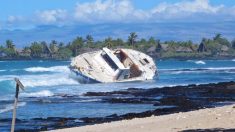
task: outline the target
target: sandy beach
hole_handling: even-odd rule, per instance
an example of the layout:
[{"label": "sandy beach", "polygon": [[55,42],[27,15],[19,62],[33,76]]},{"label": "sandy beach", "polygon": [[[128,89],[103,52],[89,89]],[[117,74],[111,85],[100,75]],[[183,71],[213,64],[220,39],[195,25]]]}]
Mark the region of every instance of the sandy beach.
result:
[{"label": "sandy beach", "polygon": [[224,129],[235,129],[235,106],[234,104],[232,105],[214,108],[203,109],[195,111],[188,112],[182,113],[178,113],[160,116],[155,116],[144,118],[136,118],[131,120],[127,120],[119,121],[108,123],[93,125],[88,126],[71,128],[51,131],[49,132],[106,132],[144,132],[142,131],[154,132],[158,131],[159,132],[173,132],[189,130],[206,129],[216,129],[218,128],[223,130]]}]

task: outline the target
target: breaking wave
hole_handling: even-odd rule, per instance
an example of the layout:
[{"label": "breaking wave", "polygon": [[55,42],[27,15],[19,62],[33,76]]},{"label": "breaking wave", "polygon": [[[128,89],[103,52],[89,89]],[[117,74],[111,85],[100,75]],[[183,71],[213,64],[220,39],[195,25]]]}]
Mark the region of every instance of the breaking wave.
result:
[{"label": "breaking wave", "polygon": [[174,74],[189,73],[212,73],[210,72],[217,73],[235,73],[235,67],[212,67],[210,68],[192,68],[176,69],[159,69],[159,72],[166,73]]},{"label": "breaking wave", "polygon": [[54,95],[55,94],[48,90],[43,90],[43,91],[28,93],[22,93],[21,95],[24,97],[49,97]]},{"label": "breaking wave", "polygon": [[[70,77],[70,71],[68,67],[66,66],[54,66],[52,67],[47,67],[49,68],[43,67],[34,67],[26,68],[23,70],[30,72],[36,73],[37,72],[53,72],[51,73],[38,74],[30,75],[10,75],[0,76],[0,82],[3,81],[9,81],[12,83],[14,82],[14,78],[20,78],[21,82],[23,83],[25,87],[29,87],[46,86],[51,86],[68,85],[79,84],[77,81],[71,78]],[[0,72],[3,71],[2,69]]]},{"label": "breaking wave", "polygon": [[28,87],[45,86],[52,86],[65,85],[78,84],[78,82],[70,78],[68,75],[64,74],[54,74],[50,75],[35,75],[29,76],[31,75],[21,77],[21,80],[24,85]]},{"label": "breaking wave", "polygon": [[[10,111],[13,109],[13,104],[9,104],[5,105],[6,106],[2,109],[0,109],[0,113],[2,113]],[[17,107],[22,107],[26,105],[26,102],[21,102],[17,104]]]},{"label": "breaking wave", "polygon": [[52,67],[35,67],[25,68],[24,70],[28,72],[64,72],[69,71],[68,67],[66,66],[54,66]]},{"label": "breaking wave", "polygon": [[29,87],[46,86],[52,86],[67,85],[80,84],[77,81],[69,77],[69,74],[63,73],[58,73],[56,74],[52,74],[34,75],[26,75],[20,76],[14,75],[0,76],[0,81],[9,81],[13,82],[13,81],[15,77],[20,78],[21,82],[23,83],[25,87]]},{"label": "breaking wave", "polygon": [[13,79],[17,76],[9,75],[7,76],[0,76],[0,82],[4,81],[8,81],[15,80]]},{"label": "breaking wave", "polygon": [[95,102],[102,101],[102,99],[88,99],[84,100],[76,101],[74,102],[80,103],[91,102]]},{"label": "breaking wave", "polygon": [[234,61],[235,61],[235,59],[231,60]]},{"label": "breaking wave", "polygon": [[5,70],[0,70],[0,72],[3,72],[7,70]]},{"label": "breaking wave", "polygon": [[195,64],[200,64],[205,65],[206,63],[207,62],[203,61],[199,60],[201,61],[195,61]]},{"label": "breaking wave", "polygon": [[8,70],[12,72],[16,71],[20,71],[22,69],[10,69],[12,70]]}]

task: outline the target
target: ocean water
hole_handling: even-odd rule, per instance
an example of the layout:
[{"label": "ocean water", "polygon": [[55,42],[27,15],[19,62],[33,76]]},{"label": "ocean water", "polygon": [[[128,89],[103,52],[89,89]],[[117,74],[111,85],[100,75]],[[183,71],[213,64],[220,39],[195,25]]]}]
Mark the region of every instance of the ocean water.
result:
[{"label": "ocean water", "polygon": [[12,118],[13,98],[14,100],[15,86],[14,77],[19,77],[25,87],[25,91],[20,91],[19,102],[17,112],[17,118],[22,119],[42,118],[53,117],[75,117],[79,118],[84,117],[94,117],[105,116],[113,114],[123,114],[131,112],[140,112],[153,109],[156,109],[156,106],[148,105],[116,104],[102,103],[99,98],[92,97],[92,98],[83,96],[84,93],[94,91],[111,91],[132,88],[148,88],[179,85],[196,84],[212,83],[216,82],[235,81],[235,60],[189,60],[185,61],[169,60],[160,60],[156,62],[158,68],[159,76],[154,78],[154,80],[139,82],[118,83],[100,84],[81,84],[74,80],[70,76],[70,72],[67,66],[70,64],[70,61],[0,61],[0,119]]}]

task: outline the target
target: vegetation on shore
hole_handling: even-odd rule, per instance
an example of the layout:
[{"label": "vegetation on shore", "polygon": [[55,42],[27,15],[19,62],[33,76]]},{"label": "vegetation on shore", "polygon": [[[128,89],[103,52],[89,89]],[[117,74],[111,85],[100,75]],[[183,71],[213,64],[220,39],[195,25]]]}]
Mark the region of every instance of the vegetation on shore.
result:
[{"label": "vegetation on shore", "polygon": [[5,44],[0,45],[0,60],[23,59],[51,59],[62,60],[71,58],[80,54],[86,52],[97,50],[103,47],[114,48],[130,48],[134,49],[139,50],[148,54],[151,56],[164,59],[165,58],[191,59],[196,58],[206,59],[207,58],[230,58],[235,57],[235,39],[231,42],[220,34],[216,34],[214,38],[203,38],[200,44],[198,44],[191,41],[168,41],[162,42],[159,40],[157,40],[153,37],[148,38],[150,39],[139,38],[135,32],[131,32],[126,41],[120,38],[114,39],[110,37],[107,38],[102,41],[95,41],[91,35],[87,35],[86,38],[78,37],[66,44],[62,42],[57,42],[55,39],[48,43],[44,41],[40,42],[33,42],[28,46],[27,46],[22,49],[17,49],[14,44],[12,40],[6,40]]}]

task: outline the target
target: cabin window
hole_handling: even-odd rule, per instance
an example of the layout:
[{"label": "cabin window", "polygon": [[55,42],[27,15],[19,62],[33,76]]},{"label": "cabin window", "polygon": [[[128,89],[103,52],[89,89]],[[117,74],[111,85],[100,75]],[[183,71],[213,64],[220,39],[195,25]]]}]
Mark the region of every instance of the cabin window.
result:
[{"label": "cabin window", "polygon": [[124,79],[128,79],[129,77],[129,75],[127,73],[125,76],[124,74]]},{"label": "cabin window", "polygon": [[115,71],[119,68],[118,67],[110,57],[106,54],[102,54],[103,59],[107,62],[110,67]]},{"label": "cabin window", "polygon": [[148,64],[149,62],[146,58],[142,59]]},{"label": "cabin window", "polygon": [[145,58],[141,60],[138,61],[143,65],[147,65],[145,64],[151,63]]}]

